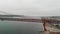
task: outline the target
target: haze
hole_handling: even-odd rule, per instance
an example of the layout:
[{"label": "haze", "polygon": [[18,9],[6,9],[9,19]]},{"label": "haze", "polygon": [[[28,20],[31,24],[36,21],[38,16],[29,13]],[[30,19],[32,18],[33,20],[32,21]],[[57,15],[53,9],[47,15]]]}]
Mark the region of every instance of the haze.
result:
[{"label": "haze", "polygon": [[59,13],[60,15],[60,0],[0,0],[0,11],[2,11],[12,14],[22,15],[33,16],[60,16]]}]

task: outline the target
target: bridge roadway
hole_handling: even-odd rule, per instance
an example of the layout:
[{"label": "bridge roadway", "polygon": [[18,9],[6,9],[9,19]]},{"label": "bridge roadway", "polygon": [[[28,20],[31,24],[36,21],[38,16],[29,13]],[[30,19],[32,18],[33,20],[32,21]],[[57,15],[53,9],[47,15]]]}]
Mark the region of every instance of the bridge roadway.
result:
[{"label": "bridge roadway", "polygon": [[19,18],[0,18],[0,20],[4,20],[13,21],[21,21],[32,22],[41,22],[41,20],[39,19],[28,19],[24,18],[26,19],[21,18],[23,19]]},{"label": "bridge roadway", "polygon": [[24,18],[26,19],[18,18],[0,18],[0,20],[5,21],[3,20],[12,21],[21,21],[32,22],[43,23],[45,20],[46,23],[50,23],[54,24],[57,23],[55,24],[60,24],[60,20],[50,19],[46,19],[40,18],[42,19],[38,19],[32,18],[34,19],[30,18],[28,19]]}]

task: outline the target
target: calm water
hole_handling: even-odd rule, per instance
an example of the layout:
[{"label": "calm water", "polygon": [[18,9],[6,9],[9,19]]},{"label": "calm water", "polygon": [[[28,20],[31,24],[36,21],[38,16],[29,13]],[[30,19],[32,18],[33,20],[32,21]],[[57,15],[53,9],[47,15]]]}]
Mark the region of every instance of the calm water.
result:
[{"label": "calm water", "polygon": [[39,32],[43,30],[42,28],[42,24],[38,23],[30,22],[22,22],[18,21],[20,22],[16,21],[0,21],[0,34],[43,34],[43,32]]}]

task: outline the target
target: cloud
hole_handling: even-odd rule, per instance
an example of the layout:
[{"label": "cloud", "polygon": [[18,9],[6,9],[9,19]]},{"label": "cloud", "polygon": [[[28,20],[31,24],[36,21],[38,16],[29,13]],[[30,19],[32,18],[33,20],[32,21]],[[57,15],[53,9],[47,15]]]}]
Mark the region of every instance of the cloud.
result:
[{"label": "cloud", "polygon": [[15,14],[26,15],[39,15],[37,16],[46,15],[44,16],[49,15],[59,15],[60,13],[60,0],[0,0],[0,10],[11,13]]}]

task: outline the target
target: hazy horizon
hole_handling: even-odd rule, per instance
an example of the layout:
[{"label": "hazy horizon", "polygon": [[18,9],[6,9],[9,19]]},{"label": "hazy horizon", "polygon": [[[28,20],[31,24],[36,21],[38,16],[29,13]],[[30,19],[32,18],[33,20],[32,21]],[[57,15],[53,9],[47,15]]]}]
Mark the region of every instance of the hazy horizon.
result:
[{"label": "hazy horizon", "polygon": [[[6,12],[10,14],[25,15],[28,16],[60,16],[59,13],[60,15],[60,0],[0,0],[0,11],[2,11]],[[4,14],[1,12],[0,12],[0,14]]]}]

